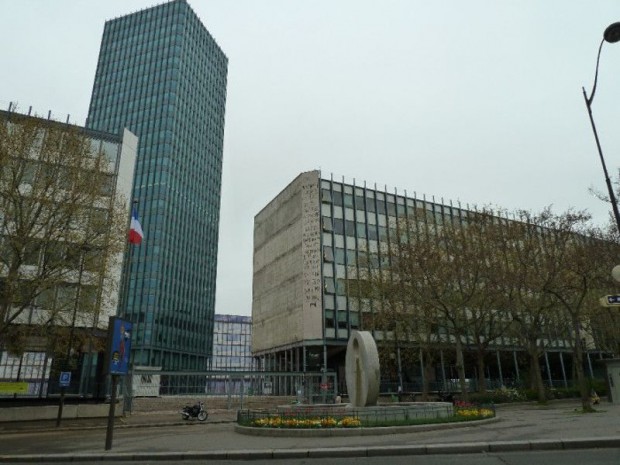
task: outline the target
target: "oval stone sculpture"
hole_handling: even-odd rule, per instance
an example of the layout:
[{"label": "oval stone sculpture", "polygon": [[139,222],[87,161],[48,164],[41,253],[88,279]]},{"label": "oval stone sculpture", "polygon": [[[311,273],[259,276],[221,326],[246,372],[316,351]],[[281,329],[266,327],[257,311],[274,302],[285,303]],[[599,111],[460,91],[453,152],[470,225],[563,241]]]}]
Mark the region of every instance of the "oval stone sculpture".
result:
[{"label": "oval stone sculpture", "polygon": [[370,332],[366,331],[352,331],[347,347],[345,365],[346,381],[350,404],[355,407],[375,406],[379,393],[380,373],[379,360],[377,348],[375,341]]}]

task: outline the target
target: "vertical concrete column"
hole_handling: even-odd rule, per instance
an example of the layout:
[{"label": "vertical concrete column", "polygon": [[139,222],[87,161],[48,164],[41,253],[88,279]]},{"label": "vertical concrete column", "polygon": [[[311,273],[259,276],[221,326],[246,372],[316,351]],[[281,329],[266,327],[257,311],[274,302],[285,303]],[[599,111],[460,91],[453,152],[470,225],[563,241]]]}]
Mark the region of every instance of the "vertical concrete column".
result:
[{"label": "vertical concrete column", "polygon": [[498,367],[500,383],[500,387],[504,385],[502,369],[501,363],[501,359],[499,350],[496,350],[496,356]]},{"label": "vertical concrete column", "polygon": [[513,350],[513,357],[515,369],[516,377],[517,380],[520,381],[520,375],[516,350]]},{"label": "vertical concrete column", "polygon": [[564,385],[565,388],[568,388],[567,378],[566,376],[565,367],[563,359],[563,353],[561,352],[559,352],[559,356],[562,373],[563,377]]},{"label": "vertical concrete column", "polygon": [[549,386],[551,389],[553,387],[553,383],[552,378],[550,367],[547,350],[546,352],[546,349],[544,353],[545,361],[547,369],[548,376]]},{"label": "vertical concrete column", "polygon": [[443,350],[440,350],[440,361],[442,374],[443,392],[447,391],[446,374],[445,370],[445,366]]}]

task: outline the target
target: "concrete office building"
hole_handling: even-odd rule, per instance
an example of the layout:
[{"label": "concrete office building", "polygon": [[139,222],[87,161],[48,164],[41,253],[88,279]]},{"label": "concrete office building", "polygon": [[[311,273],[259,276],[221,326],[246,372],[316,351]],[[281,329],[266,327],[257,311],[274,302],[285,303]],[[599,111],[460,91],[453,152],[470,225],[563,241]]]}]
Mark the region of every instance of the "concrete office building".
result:
[{"label": "concrete office building", "polygon": [[128,259],[130,263],[128,292],[118,314],[133,321],[137,327],[132,349],[133,363],[139,366],[156,366],[168,370],[203,370],[208,368],[211,355],[214,314],[227,74],[227,58],[195,13],[185,0],[176,0],[107,21],[104,29],[87,122],[89,128],[119,133],[125,126],[139,136],[140,141],[133,193],[145,238]]},{"label": "concrete office building", "polygon": [[[360,255],[369,252],[378,266],[382,266],[377,253],[395,230],[398,219],[410,216],[415,209],[439,224],[443,219],[467,215],[462,207],[409,196],[406,192],[390,191],[367,185],[324,178],[318,170],[301,174],[255,216],[252,319],[253,325],[252,352],[262,370],[285,371],[335,371],[342,390],[344,377],[344,360],[346,344],[353,329],[371,329],[372,302],[363,296],[347,295],[346,283],[360,277]],[[571,349],[557,328],[550,328],[549,340],[542,365],[545,372],[545,379],[566,380],[566,372],[570,369]],[[523,349],[508,342],[501,346],[494,346],[489,377],[503,380],[519,378],[519,364],[528,363]],[[437,364],[437,379],[453,379],[458,377],[450,360],[452,350],[441,352],[441,364]],[[411,383],[421,379],[420,365],[403,369]],[[470,357],[468,377],[474,378],[475,362]],[[589,373],[593,365],[588,354]],[[588,348],[596,352],[591,344]]]},{"label": "concrete office building", "polygon": [[[10,111],[0,111],[0,125],[12,127],[32,125],[39,134],[26,153],[5,153],[0,181],[4,187],[18,185],[19,197],[3,196],[0,204],[0,289],[20,283],[24,292],[18,301],[13,301],[13,308],[20,312],[12,324],[31,328],[45,324],[44,336],[31,336],[22,354],[11,353],[0,346],[0,382],[22,381],[28,384],[26,391],[19,394],[43,396],[58,389],[58,380],[50,378],[53,365],[57,371],[65,367],[66,360],[53,360],[59,342],[69,348],[80,359],[80,366],[74,369],[68,393],[87,396],[93,394],[98,364],[102,363],[96,344],[78,343],[91,338],[105,340],[109,317],[116,314],[122,269],[122,253],[108,257],[106,266],[97,245],[114,237],[119,244],[124,244],[126,230],[111,229],[109,219],[115,209],[115,202],[130,199],[138,140],[128,129],[117,135]],[[105,181],[98,181],[101,191],[93,192],[78,186],[72,191],[76,178],[88,171],[90,181],[97,172]],[[74,147],[69,156],[58,142],[75,143],[71,136],[76,133],[88,143],[84,162]],[[21,248],[28,251],[12,283],[8,274],[15,250]],[[17,204],[23,219],[35,213],[41,224],[25,230],[23,222],[17,222],[15,212]],[[104,160],[97,170],[94,161],[100,153]],[[37,195],[34,203],[26,201],[33,192]],[[11,237],[16,230],[23,231],[18,238]],[[71,215],[71,221],[67,224],[66,215]],[[63,338],[55,343],[54,337]],[[32,294],[35,298],[23,299]],[[5,389],[0,395],[9,393]]]}]

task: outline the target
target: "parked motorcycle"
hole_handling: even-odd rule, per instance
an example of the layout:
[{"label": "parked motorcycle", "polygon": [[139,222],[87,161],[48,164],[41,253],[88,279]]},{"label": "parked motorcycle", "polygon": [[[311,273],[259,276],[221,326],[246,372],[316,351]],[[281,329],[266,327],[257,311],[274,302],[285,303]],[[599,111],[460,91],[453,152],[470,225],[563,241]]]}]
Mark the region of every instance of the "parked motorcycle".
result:
[{"label": "parked motorcycle", "polygon": [[180,413],[181,413],[183,419],[186,420],[193,419],[197,419],[200,421],[205,421],[208,417],[208,413],[204,408],[204,404],[201,400],[195,404],[191,406],[189,405],[185,406]]}]

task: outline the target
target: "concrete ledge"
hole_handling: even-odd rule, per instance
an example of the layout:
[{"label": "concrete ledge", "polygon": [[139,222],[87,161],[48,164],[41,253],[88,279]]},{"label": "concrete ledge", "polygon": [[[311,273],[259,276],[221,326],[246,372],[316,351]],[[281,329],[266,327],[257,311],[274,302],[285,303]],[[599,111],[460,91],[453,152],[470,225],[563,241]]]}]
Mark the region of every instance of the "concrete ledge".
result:
[{"label": "concrete ledge", "polygon": [[595,448],[602,447],[600,448],[616,447],[620,447],[620,438],[608,437],[602,437],[598,438],[590,438],[568,439],[562,439],[563,449],[572,449]]},{"label": "concrete ledge", "polygon": [[[33,407],[10,407],[0,409],[0,422],[18,422],[42,420],[52,420],[57,418],[58,414],[58,405],[44,405]],[[90,418],[107,417],[109,413],[110,404],[64,404],[62,419],[71,419]],[[117,404],[115,410],[115,416],[118,417],[122,416],[122,405]]]},{"label": "concrete ledge", "polygon": [[269,459],[273,458],[272,450],[266,449],[268,450],[248,450],[228,451],[226,458],[228,460],[238,460],[261,459]]},{"label": "concrete ledge", "polygon": [[442,444],[433,444],[426,447],[427,454],[431,455],[442,454],[451,454],[474,453],[489,452],[489,443],[483,442],[473,443]]},{"label": "concrete ledge", "polygon": [[298,449],[275,449],[271,452],[273,452],[273,459],[291,459],[308,458],[308,450]]},{"label": "concrete ledge", "polygon": [[562,440],[558,439],[540,439],[538,440],[533,440],[529,441],[531,450],[537,450],[535,451],[546,450],[560,450],[564,448]]},{"label": "concrete ledge", "polygon": [[196,452],[186,452],[184,455],[186,460],[192,460],[196,461],[203,460],[216,460],[220,461],[227,460],[229,452],[224,450],[220,451]]},{"label": "concrete ledge", "polygon": [[504,441],[498,442],[489,443],[489,452],[502,452],[523,451],[527,451],[531,450],[531,445],[529,441]]},{"label": "concrete ledge", "polygon": [[308,450],[308,458],[328,458],[357,457],[367,457],[367,448],[363,447],[336,447],[334,448],[316,448]]},{"label": "concrete ledge", "polygon": [[381,446],[369,447],[367,451],[368,457],[393,456],[402,456],[427,455],[427,447],[424,445],[406,445],[404,446]]}]

